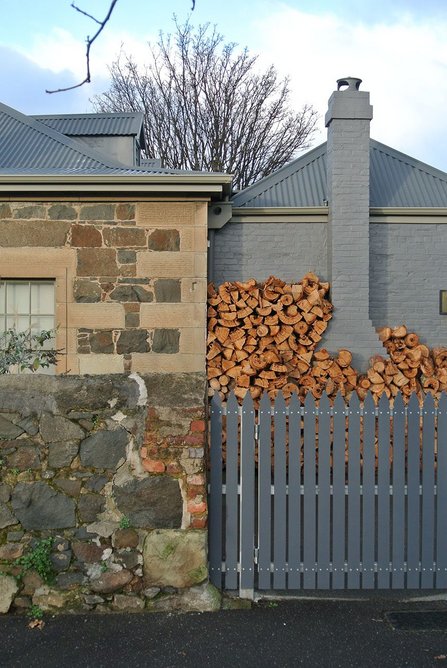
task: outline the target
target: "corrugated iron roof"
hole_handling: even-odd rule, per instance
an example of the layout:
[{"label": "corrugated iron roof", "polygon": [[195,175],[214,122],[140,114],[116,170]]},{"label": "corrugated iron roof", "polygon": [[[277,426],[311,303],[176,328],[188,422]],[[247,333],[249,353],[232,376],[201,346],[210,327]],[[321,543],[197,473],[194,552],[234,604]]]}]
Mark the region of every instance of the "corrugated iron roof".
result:
[{"label": "corrugated iron roof", "polygon": [[69,169],[82,170],[124,167],[119,163],[108,158],[98,152],[48,127],[36,120],[0,103],[0,167],[6,169]]},{"label": "corrugated iron roof", "polygon": [[30,117],[63,134],[70,136],[95,136],[99,135],[128,136],[139,136],[143,123],[143,113],[139,112],[131,113],[118,113],[65,114],[59,115],[34,115]]},{"label": "corrugated iron roof", "polygon": [[[370,207],[447,207],[447,174],[379,142],[370,140]],[[281,169],[235,195],[232,200],[234,207],[303,207],[322,206],[327,198],[326,155],[327,145],[324,143],[288,164]]]},{"label": "corrugated iron roof", "polygon": [[370,206],[375,207],[447,207],[447,173],[430,166],[411,157],[376,141],[371,139],[370,154]]},{"label": "corrugated iron roof", "polygon": [[326,198],[326,142],[289,163],[272,174],[236,194],[232,199],[233,207],[300,207],[323,206]]},{"label": "corrugated iron roof", "polygon": [[0,177],[9,178],[25,176],[34,177],[87,176],[98,176],[123,177],[123,185],[126,178],[150,176],[175,176],[183,178],[190,183],[194,182],[201,183],[204,177],[222,178],[222,189],[229,194],[230,188],[227,175],[213,173],[164,168],[155,163],[151,166],[129,167],[107,157],[77,140],[66,136],[31,117],[25,115],[0,102]]}]

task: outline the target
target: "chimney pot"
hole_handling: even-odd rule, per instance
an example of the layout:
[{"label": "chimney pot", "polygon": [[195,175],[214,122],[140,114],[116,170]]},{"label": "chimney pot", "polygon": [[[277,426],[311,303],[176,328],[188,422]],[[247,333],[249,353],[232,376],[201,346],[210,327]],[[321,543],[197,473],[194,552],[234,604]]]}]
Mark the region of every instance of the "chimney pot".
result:
[{"label": "chimney pot", "polygon": [[354,77],[345,77],[347,78],[337,79],[337,90],[341,90],[358,91],[362,82],[362,79]]}]

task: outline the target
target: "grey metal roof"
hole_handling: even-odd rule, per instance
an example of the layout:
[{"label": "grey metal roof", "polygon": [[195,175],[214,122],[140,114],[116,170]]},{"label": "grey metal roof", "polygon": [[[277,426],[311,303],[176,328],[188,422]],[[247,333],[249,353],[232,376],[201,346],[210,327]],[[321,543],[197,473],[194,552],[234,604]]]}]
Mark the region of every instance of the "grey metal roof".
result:
[{"label": "grey metal roof", "polygon": [[232,199],[233,207],[300,207],[323,206],[326,195],[326,142],[289,163],[272,174],[236,194]]},{"label": "grey metal roof", "polygon": [[430,166],[411,157],[376,141],[371,139],[370,156],[370,206],[375,207],[447,207],[447,173]]},{"label": "grey metal roof", "polygon": [[13,175],[18,173],[25,174],[93,174],[128,175],[149,174],[172,175],[204,175],[204,172],[163,168],[153,160],[151,164],[135,167],[129,167],[115,161],[92,148],[51,128],[32,117],[23,114],[12,108],[0,103],[0,173]]},{"label": "grey metal roof", "polygon": [[0,103],[0,168],[13,170],[20,169],[38,169],[42,170],[53,169],[85,170],[124,167],[123,165],[106,157],[100,153],[48,127],[36,120]]},{"label": "grey metal roof", "polygon": [[[447,207],[447,174],[379,142],[370,140],[370,207]],[[327,198],[326,155],[327,144],[324,143],[288,164],[281,169],[235,195],[232,200],[234,207],[256,208],[261,207],[305,207],[322,206]]]},{"label": "grey metal roof", "polygon": [[123,112],[120,113],[65,114],[59,115],[34,115],[30,117],[63,134],[71,137],[82,136],[136,136],[140,142],[144,142],[143,125],[143,112]]}]

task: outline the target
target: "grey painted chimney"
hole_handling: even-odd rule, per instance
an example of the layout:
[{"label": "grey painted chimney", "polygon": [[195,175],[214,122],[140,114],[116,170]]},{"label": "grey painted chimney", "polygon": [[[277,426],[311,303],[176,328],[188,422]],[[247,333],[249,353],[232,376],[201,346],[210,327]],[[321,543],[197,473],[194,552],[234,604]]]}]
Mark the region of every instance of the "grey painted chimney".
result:
[{"label": "grey painted chimney", "polygon": [[373,116],[368,92],[359,91],[361,79],[349,77],[337,81],[338,88],[330,97],[325,122],[328,129],[327,152],[328,216],[328,277],[331,283],[331,296],[334,307],[334,316],[328,328],[325,344],[331,353],[341,348],[349,348],[353,354],[353,364],[360,370],[365,370],[370,356],[386,353],[369,318],[369,185],[370,163],[370,122]]}]

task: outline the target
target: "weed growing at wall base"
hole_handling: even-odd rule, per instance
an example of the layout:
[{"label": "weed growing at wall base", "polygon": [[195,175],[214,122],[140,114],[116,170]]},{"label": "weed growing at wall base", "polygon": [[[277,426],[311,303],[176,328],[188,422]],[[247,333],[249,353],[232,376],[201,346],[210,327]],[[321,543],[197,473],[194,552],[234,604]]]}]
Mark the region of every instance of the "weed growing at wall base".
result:
[{"label": "weed growing at wall base", "polygon": [[30,570],[36,571],[38,573],[45,583],[50,584],[54,579],[54,572],[50,557],[54,541],[52,537],[45,539],[38,540],[31,551],[16,560],[16,565],[20,565],[25,573]]}]

